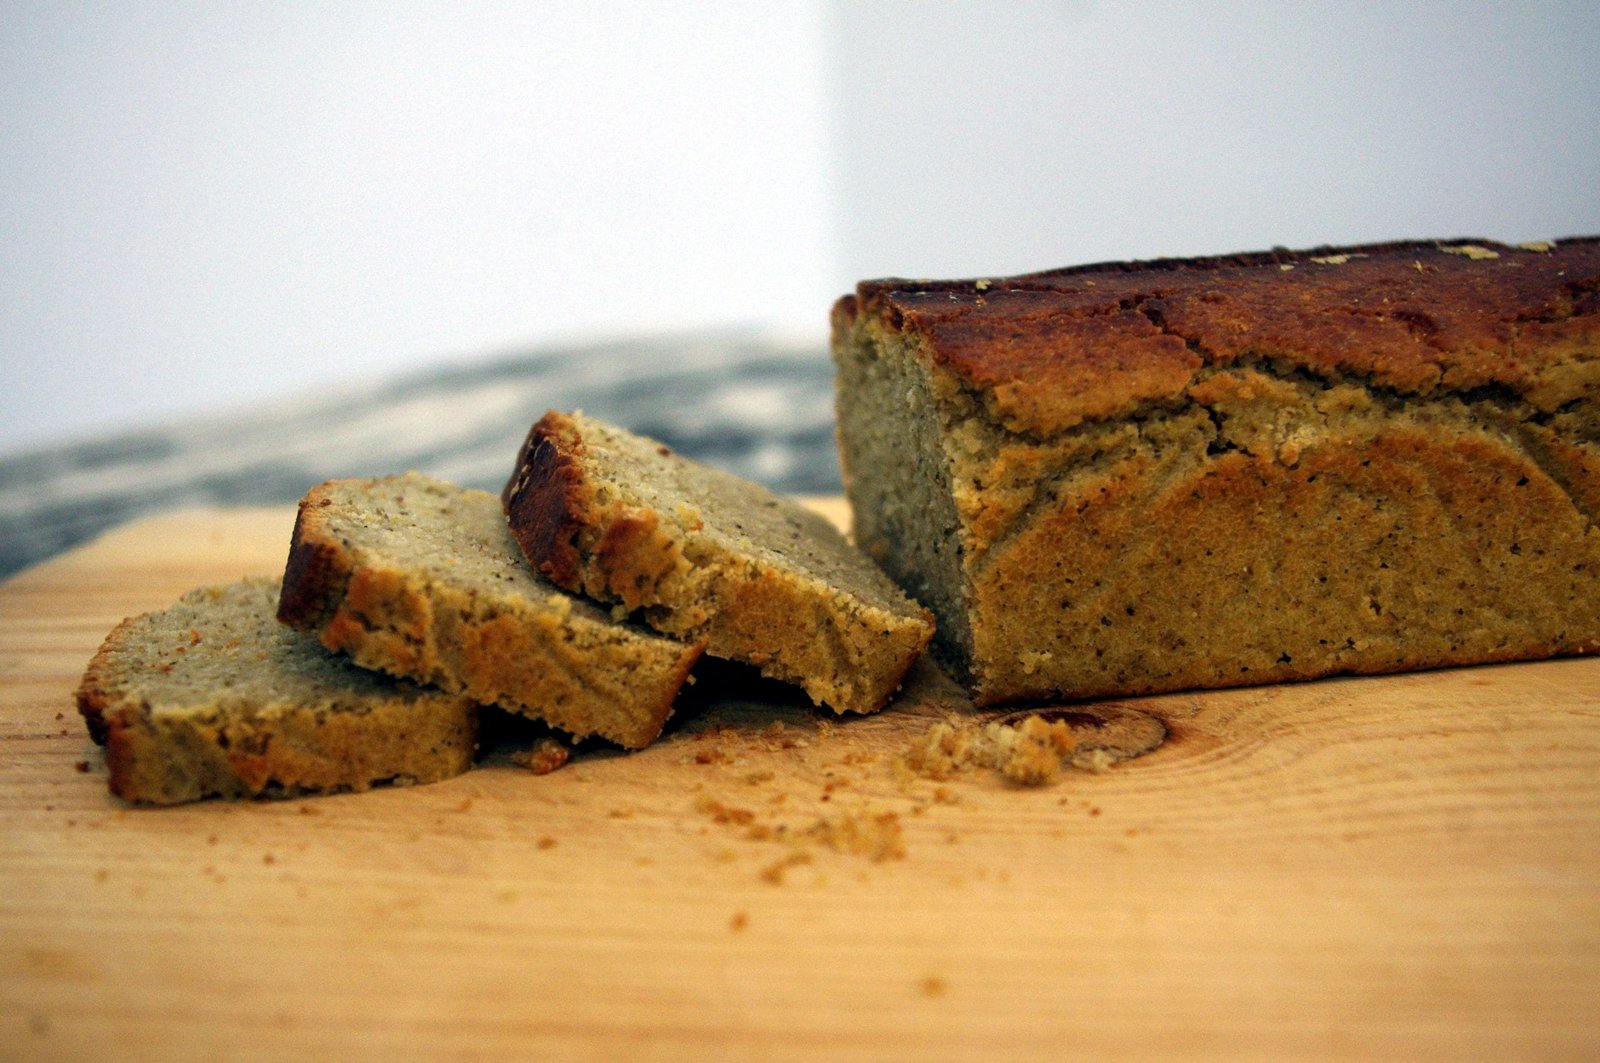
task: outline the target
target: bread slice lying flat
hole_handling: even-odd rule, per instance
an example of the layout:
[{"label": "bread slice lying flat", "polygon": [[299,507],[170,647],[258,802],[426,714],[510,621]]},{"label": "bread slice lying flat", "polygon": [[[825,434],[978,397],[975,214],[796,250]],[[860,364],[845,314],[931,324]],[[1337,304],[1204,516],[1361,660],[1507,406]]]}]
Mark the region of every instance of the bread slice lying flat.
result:
[{"label": "bread slice lying flat", "polygon": [[558,584],[601,600],[621,604],[664,633],[705,642],[708,653],[754,664],[769,676],[798,684],[817,702],[839,711],[870,712],[882,708],[933,634],[931,615],[902,592],[824,518],[751,482],[674,454],[661,444],[583,416],[552,411],[533,426],[503,497],[513,534],[533,564]]},{"label": "bread slice lying flat", "polygon": [[112,792],[134,803],[171,804],[212,796],[237,797],[368,789],[372,784],[430,782],[456,775],[471,766],[476,746],[479,708],[472,700],[367,672],[327,653],[310,637],[284,627],[274,619],[278,584],[266,579],[193,591],[167,610],[129,618],[112,631],[89,665],[76,696],[92,737],[105,745]]},{"label": "bread slice lying flat", "polygon": [[609,613],[548,583],[528,565],[511,536],[498,499],[486,492],[465,489],[417,474],[376,479],[332,481],[314,488],[301,502],[282,589],[278,619],[297,628],[317,632],[324,647],[346,653],[363,666],[421,681],[539,719],[579,737],[598,735],[629,748],[643,747],[658,735],[701,647],[613,619]]}]

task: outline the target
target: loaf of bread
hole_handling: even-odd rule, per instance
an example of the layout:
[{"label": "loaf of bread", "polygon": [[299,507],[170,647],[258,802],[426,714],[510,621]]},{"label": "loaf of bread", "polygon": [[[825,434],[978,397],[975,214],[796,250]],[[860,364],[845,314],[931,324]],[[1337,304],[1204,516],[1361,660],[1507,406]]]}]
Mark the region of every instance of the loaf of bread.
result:
[{"label": "loaf of bread", "polygon": [[592,603],[555,587],[528,565],[511,536],[498,498],[488,492],[469,490],[413,473],[376,479],[332,481],[314,488],[301,502],[283,584],[278,618],[293,627],[316,632],[327,649],[348,653],[358,664],[440,687],[544,721],[577,737],[598,735],[629,748],[643,747],[658,736],[701,648],[616,619]]},{"label": "loaf of bread", "polygon": [[167,610],[129,618],[113,630],[90,663],[76,695],[92,738],[105,745],[112,792],[133,803],[172,804],[211,796],[238,797],[366,789],[375,783],[429,782],[455,775],[471,767],[476,747],[479,707],[470,699],[370,673],[327,653],[314,639],[276,622],[277,583],[267,579],[193,591]]},{"label": "loaf of bread", "polygon": [[840,452],[858,541],[939,618],[938,652],[969,682],[979,702],[1116,695],[1597,652],[1600,638],[1600,237],[1511,247],[1482,241],[1421,242],[1088,266],[998,280],[866,282],[834,307]]},{"label": "loaf of bread", "polygon": [[754,664],[767,676],[798,684],[817,702],[839,711],[870,712],[883,707],[932,636],[932,619],[822,517],[749,481],[673,453],[664,445],[583,416],[552,411],[533,426],[503,496],[510,525],[528,559],[558,584],[634,611],[661,631],[706,643],[708,653]]}]

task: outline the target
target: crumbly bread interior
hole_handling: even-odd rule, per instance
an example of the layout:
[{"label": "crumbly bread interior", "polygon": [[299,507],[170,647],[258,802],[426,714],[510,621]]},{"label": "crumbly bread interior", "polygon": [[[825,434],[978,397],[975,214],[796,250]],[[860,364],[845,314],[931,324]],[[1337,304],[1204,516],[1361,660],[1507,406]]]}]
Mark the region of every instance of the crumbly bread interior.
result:
[{"label": "crumbly bread interior", "polygon": [[876,566],[843,538],[826,518],[749,481],[716,468],[672,454],[657,442],[578,416],[598,506],[627,505],[642,507],[671,518],[686,534],[685,549],[692,559],[749,558],[754,564],[780,570],[858,600],[863,608],[876,608],[898,617],[919,618],[922,611]]},{"label": "crumbly bread interior", "polygon": [[478,706],[470,700],[368,672],[326,652],[310,637],[276,622],[277,583],[260,579],[193,591],[167,610],[131,618],[114,630],[90,665],[77,696],[92,735],[106,745],[112,791],[133,802],[167,804],[214,796],[231,797],[365,789],[376,783],[430,782],[456,774],[470,767],[476,744]]},{"label": "crumbly bread interior", "polygon": [[635,611],[658,630],[706,642],[708,653],[753,663],[771,676],[799,684],[817,701],[840,711],[874,711],[883,705],[932,634],[931,618],[822,517],[753,483],[675,454],[659,443],[581,415],[552,412],[536,425],[505,497],[513,528],[531,560],[558,582]]},{"label": "crumbly bread interior", "polygon": [[510,535],[498,498],[416,474],[369,480],[332,481],[313,490],[302,503],[278,614],[287,624],[318,631],[325,647],[347,653],[363,666],[405,676],[540,719],[578,736],[599,735],[628,747],[644,746],[658,735],[701,647],[618,620],[591,602],[555,587],[529,566]]},{"label": "crumbly bread interior", "polygon": [[966,583],[962,571],[963,541],[951,483],[951,465],[944,451],[941,432],[948,419],[934,393],[951,382],[923,369],[923,361],[899,347],[906,341],[896,334],[880,335],[881,347],[862,333],[853,337],[847,354],[839,359],[836,408],[842,472],[852,504],[853,534],[864,551],[915,599],[928,605],[939,619],[936,638],[943,660],[965,672],[966,657],[948,650],[971,643]]},{"label": "crumbly bread interior", "polygon": [[[950,355],[936,326],[917,327],[903,307],[844,308],[835,321],[841,451],[859,542],[939,615],[940,651],[986,703],[1037,698],[1100,696],[1593,652],[1600,646],[1600,348],[1591,331],[1594,295],[1575,274],[1523,325],[1494,325],[1503,308],[1479,301],[1488,282],[1443,253],[1408,249],[1395,265],[1392,291],[1443,270],[1458,278],[1430,317],[1406,310],[1304,302],[1308,335],[1326,318],[1353,329],[1392,313],[1445,352],[1430,377],[1423,346],[1417,369],[1387,348],[1321,347],[1293,333],[1235,340],[1238,350],[1219,354],[1220,332],[1178,327],[1190,304],[1148,296],[1128,330],[1171,343],[1182,384],[1140,376],[1143,354],[1119,357],[1111,328],[1089,313],[1047,315],[1055,291],[1026,277],[1018,286],[1015,330],[1045,337],[1029,357],[1048,367],[1050,346],[1087,332],[1094,357],[1136,382],[1109,398],[1051,393],[1045,369],[1036,396],[983,378],[985,343],[1006,359],[1010,317],[973,323],[1002,302],[1004,280],[965,293],[972,312],[951,326],[969,346]],[[1380,251],[1262,267],[1333,271],[1363,257],[1382,292]],[[1518,338],[1498,363],[1478,340],[1453,337],[1470,326]],[[1094,290],[1075,274],[1050,283],[1088,295]],[[1151,290],[1186,280],[1174,269],[1150,277]],[[1110,272],[1084,276],[1105,286],[1137,282]]]}]

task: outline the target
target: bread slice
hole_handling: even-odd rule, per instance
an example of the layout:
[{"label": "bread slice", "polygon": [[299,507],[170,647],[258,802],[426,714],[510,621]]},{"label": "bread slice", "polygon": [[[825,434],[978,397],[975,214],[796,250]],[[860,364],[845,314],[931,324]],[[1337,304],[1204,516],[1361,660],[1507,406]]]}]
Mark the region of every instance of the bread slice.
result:
[{"label": "bread slice", "polygon": [[527,564],[511,536],[498,499],[488,492],[465,489],[414,473],[377,479],[332,481],[313,488],[301,502],[282,589],[278,618],[293,627],[317,632],[327,649],[348,653],[358,664],[434,685],[544,721],[577,737],[598,735],[631,749],[646,745],[658,736],[701,648],[616,619],[592,603],[553,586]]},{"label": "bread slice", "polygon": [[127,619],[113,630],[90,663],[76,695],[92,738],[105,745],[112,792],[131,802],[166,805],[212,796],[239,797],[366,789],[376,783],[430,782],[453,776],[471,767],[476,746],[479,707],[470,699],[375,675],[327,653],[311,638],[276,622],[277,582],[261,579],[193,591],[166,610]]},{"label": "bread slice", "polygon": [[1421,242],[1086,266],[1009,279],[865,282],[834,309],[841,458],[858,542],[939,616],[940,651],[986,704],[1019,699],[1106,696],[1597,652],[1600,641],[1600,238],[1518,246],[1476,241]]},{"label": "bread slice", "polygon": [[911,600],[824,518],[751,482],[674,454],[664,445],[580,415],[551,411],[533,426],[503,496],[513,533],[531,562],[559,585],[638,611],[651,626],[676,636],[704,641],[710,654],[753,663],[769,676],[799,684],[815,701],[839,711],[872,712],[884,706],[932,635],[931,615]]}]

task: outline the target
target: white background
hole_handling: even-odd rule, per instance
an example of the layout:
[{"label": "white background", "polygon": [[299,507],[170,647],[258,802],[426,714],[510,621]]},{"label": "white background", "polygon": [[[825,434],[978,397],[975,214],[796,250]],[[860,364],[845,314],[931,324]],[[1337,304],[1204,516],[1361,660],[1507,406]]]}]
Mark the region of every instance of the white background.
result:
[{"label": "white background", "polygon": [[721,326],[759,327],[824,343],[828,303],[862,276],[988,276],[1088,261],[1413,237],[1531,239],[1600,231],[1600,5],[1589,2],[1457,3],[908,3],[799,0],[759,3],[0,3],[0,454],[431,365],[581,339]]}]

